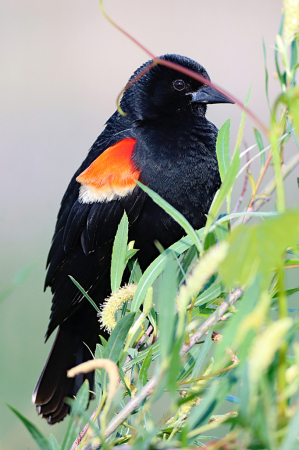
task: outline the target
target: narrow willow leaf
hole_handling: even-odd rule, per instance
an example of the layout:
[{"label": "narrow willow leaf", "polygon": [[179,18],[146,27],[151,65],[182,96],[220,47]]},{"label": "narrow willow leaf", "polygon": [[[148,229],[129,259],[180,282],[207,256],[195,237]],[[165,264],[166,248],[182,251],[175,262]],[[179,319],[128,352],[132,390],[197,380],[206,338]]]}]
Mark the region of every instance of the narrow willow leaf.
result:
[{"label": "narrow willow leaf", "polygon": [[126,251],[125,260],[125,265],[138,251],[138,249],[131,249]]},{"label": "narrow willow leaf", "polygon": [[182,336],[174,342],[171,349],[170,357],[170,361],[168,371],[168,387],[172,395],[176,394],[176,393],[177,389],[177,378],[182,366],[182,362],[180,356],[180,351],[183,341],[184,336]]},{"label": "narrow willow leaf", "polygon": [[138,181],[136,181],[140,188],[148,194],[153,200],[156,203],[176,221],[184,230],[187,234],[191,236],[199,252],[203,249],[198,235],[193,228],[186,218],[178,211],[166,201],[163,199],[156,193],[149,188]]},{"label": "narrow willow leaf", "polygon": [[159,338],[161,346],[161,353],[164,360],[168,357],[172,347],[174,336],[174,326],[176,314],[175,307],[175,300],[177,292],[177,279],[176,275],[177,269],[176,265],[173,259],[168,262],[161,278],[160,278],[159,301],[159,313],[158,320]]},{"label": "narrow willow leaf", "polygon": [[[280,126],[273,121],[272,122],[270,133],[270,141],[272,145],[272,157],[274,165],[275,176],[276,180],[277,204],[278,210],[281,214],[285,209],[285,199],[284,190],[283,177],[281,168],[280,151],[278,143],[278,139],[280,134]],[[299,119],[299,114],[298,117]]]},{"label": "narrow willow leaf", "polygon": [[52,446],[52,450],[60,450],[60,447],[54,435],[52,434],[51,433],[48,440],[51,446]]},{"label": "narrow willow leaf", "polygon": [[46,438],[44,436],[37,428],[34,424],[27,419],[19,412],[13,407],[11,405],[7,404],[7,405],[14,414],[20,419],[27,429],[31,435],[38,446],[40,450],[53,450],[52,446],[50,444]]},{"label": "narrow willow leaf", "polygon": [[297,42],[298,41],[294,40],[291,45],[291,60],[290,69],[293,70],[296,66],[298,62],[298,57]]},{"label": "narrow willow leaf", "polygon": [[193,244],[181,260],[180,262],[181,264],[180,266],[181,270],[178,277],[180,284],[183,280],[185,281],[188,270],[190,268],[193,261],[198,254],[196,247]]},{"label": "narrow willow leaf", "polygon": [[125,374],[122,369],[120,365],[118,363],[119,376],[130,398],[131,396],[131,391],[128,386],[126,382],[125,375]]},{"label": "narrow willow leaf", "polygon": [[128,219],[125,211],[124,214],[118,227],[113,246],[111,265],[111,288],[112,292],[116,292],[119,288],[121,284],[122,279],[126,264],[127,245],[128,237]]},{"label": "narrow willow leaf", "polygon": [[252,188],[252,193],[254,193],[255,195],[256,189],[256,184],[255,180],[253,176],[249,171],[247,174],[249,182],[250,182],[251,190]]},{"label": "narrow willow leaf", "polygon": [[110,359],[116,363],[118,362],[120,353],[123,347],[127,337],[127,334],[133,322],[136,313],[129,313],[119,320],[116,326],[112,332],[107,345],[104,352],[104,357]]},{"label": "narrow willow leaf", "polygon": [[[278,77],[280,81],[280,84],[283,85],[284,83],[284,79],[283,75],[280,70],[278,59],[278,51],[277,47],[275,47],[274,54],[276,69]],[[284,19],[284,14],[282,14],[279,28],[278,35],[281,36],[282,36],[283,25]]]},{"label": "narrow willow leaf", "polygon": [[202,345],[200,353],[196,361],[190,377],[192,379],[196,378],[201,367],[201,366],[205,359],[212,345],[212,338],[211,340],[212,331],[210,330],[207,335],[205,339],[204,344]]},{"label": "narrow willow leaf", "polygon": [[298,447],[298,440],[299,418],[299,407],[298,407],[296,412],[292,419],[290,421],[287,429],[287,433],[284,439],[280,448],[280,450],[286,450],[297,449]]},{"label": "narrow willow leaf", "polygon": [[99,314],[100,310],[99,308],[87,293],[83,288],[73,277],[69,275],[69,277],[72,281],[85,297]]},{"label": "narrow willow leaf", "polygon": [[148,379],[148,370],[150,366],[152,359],[152,347],[150,347],[146,357],[143,362],[142,366],[140,370],[138,380],[141,385],[142,386],[143,386],[147,383]]},{"label": "narrow willow leaf", "polygon": [[[254,133],[258,147],[260,153],[264,148],[264,146],[261,134],[258,130],[254,128]],[[260,156],[260,166],[261,170],[264,166],[265,164],[265,154],[263,151]]]},{"label": "narrow willow leaf", "polygon": [[182,368],[178,376],[177,380],[178,382],[186,380],[187,378],[190,379],[190,375],[198,358],[198,356],[201,350],[201,346],[200,345],[196,345],[189,351],[187,356],[184,359],[184,363]]},{"label": "narrow willow leaf", "polygon": [[224,180],[230,164],[229,151],[229,145],[230,123],[230,119],[228,119],[222,126],[219,130],[216,145],[216,150],[219,168],[220,176],[223,183]]},{"label": "narrow willow leaf", "polygon": [[[284,294],[287,296],[289,296],[295,293],[299,292],[299,287],[291,289],[289,289],[284,291]],[[278,298],[279,296],[280,295],[276,292],[273,296],[272,298]],[[297,310],[295,309],[289,308],[288,310],[290,311],[291,310]]]},{"label": "narrow willow leaf", "polygon": [[71,404],[71,415],[61,448],[61,450],[69,450],[71,447],[81,429],[84,424],[82,417],[82,413],[84,413],[88,405],[89,399],[89,385],[88,380],[85,380],[78,392],[76,396],[75,400],[67,399],[67,403]]},{"label": "narrow willow leaf", "polygon": [[131,272],[129,282],[129,284],[133,283],[134,284],[138,284],[142,276],[142,272],[139,264],[138,259],[134,259],[136,260],[133,262],[129,260],[128,263],[128,267]]},{"label": "narrow willow leaf", "polygon": [[251,423],[251,418],[247,416],[249,416],[250,394],[251,394],[250,390],[249,375],[249,366],[247,360],[245,360],[243,366],[240,366],[239,371],[241,382],[238,388],[238,395],[240,399],[240,404],[239,411],[240,419],[244,421],[245,423],[247,422]]},{"label": "narrow willow leaf", "polygon": [[198,296],[195,302],[194,306],[197,306],[204,305],[209,302],[213,300],[216,300],[223,292],[223,287],[221,282],[214,282],[205,290]]},{"label": "narrow willow leaf", "polygon": [[270,111],[271,113],[271,107],[269,99],[268,84],[268,73],[267,64],[266,49],[264,39],[262,39],[263,49],[264,62],[265,78],[265,90],[267,102]]}]

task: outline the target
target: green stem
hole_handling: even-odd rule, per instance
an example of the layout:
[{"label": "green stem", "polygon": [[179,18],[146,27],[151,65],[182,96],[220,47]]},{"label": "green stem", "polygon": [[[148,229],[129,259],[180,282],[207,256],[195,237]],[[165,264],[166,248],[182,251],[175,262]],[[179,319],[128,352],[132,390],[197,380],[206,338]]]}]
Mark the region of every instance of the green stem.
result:
[{"label": "green stem", "polygon": [[[287,405],[286,399],[282,395],[286,387],[286,378],[285,376],[287,367],[286,362],[287,342],[283,342],[279,350],[279,359],[277,379],[278,387],[278,413],[280,421],[283,425],[286,415]],[[280,267],[277,273],[278,277],[277,281],[278,287],[278,305],[279,311],[278,313],[279,319],[283,319],[288,316],[287,307],[287,299],[285,294],[284,283],[284,271],[283,267]]]},{"label": "green stem", "polygon": [[281,125],[274,122],[271,127],[270,136],[270,141],[272,145],[272,154],[276,181],[277,195],[277,202],[278,210],[281,214],[285,209],[285,199],[284,194],[283,177],[281,168],[280,153],[278,144],[278,140],[280,136]]}]

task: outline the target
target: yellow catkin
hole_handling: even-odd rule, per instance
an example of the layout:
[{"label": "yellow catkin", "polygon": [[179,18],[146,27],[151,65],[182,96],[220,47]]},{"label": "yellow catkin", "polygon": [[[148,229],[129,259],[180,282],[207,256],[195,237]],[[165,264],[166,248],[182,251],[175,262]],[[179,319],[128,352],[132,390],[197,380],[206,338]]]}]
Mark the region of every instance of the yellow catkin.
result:
[{"label": "yellow catkin", "polygon": [[128,301],[132,300],[138,286],[134,284],[130,284],[121,288],[116,292],[106,299],[102,307],[102,309],[98,315],[101,326],[105,329],[110,333],[115,328],[116,324],[115,315],[118,310]]},{"label": "yellow catkin", "polygon": [[283,35],[285,43],[288,45],[292,42],[294,38],[298,36],[299,26],[299,0],[283,0],[284,10],[284,16]]}]

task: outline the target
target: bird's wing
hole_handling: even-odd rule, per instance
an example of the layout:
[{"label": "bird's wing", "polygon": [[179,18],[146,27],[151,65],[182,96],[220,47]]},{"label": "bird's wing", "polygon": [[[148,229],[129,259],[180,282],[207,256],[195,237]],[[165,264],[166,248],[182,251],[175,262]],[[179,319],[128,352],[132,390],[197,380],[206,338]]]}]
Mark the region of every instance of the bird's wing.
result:
[{"label": "bird's wing", "polygon": [[94,291],[97,296],[94,300],[100,302],[110,293],[109,275],[112,245],[117,228],[125,210],[127,214],[130,226],[137,219],[143,206],[146,195],[136,184],[134,180],[138,179],[140,174],[131,161],[131,157],[136,140],[130,137],[122,139],[109,147],[90,163],[85,161],[71,182],[63,199],[48,259],[48,270],[45,285],[51,287],[53,294],[51,314],[47,337],[75,311],[84,297],[69,278],[70,275],[78,281],[84,289],[92,295]]}]

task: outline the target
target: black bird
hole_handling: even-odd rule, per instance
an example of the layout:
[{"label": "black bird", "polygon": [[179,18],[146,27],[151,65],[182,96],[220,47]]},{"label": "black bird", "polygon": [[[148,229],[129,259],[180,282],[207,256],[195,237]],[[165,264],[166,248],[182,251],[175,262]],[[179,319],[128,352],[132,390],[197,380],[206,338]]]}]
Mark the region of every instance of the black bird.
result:
[{"label": "black bird", "polygon": [[[88,378],[92,389],[94,373],[68,380],[66,373],[68,369],[91,358],[89,348],[93,353],[100,334],[107,338],[107,334],[99,325],[96,312],[71,281],[69,275],[76,279],[98,305],[110,294],[110,265],[113,240],[119,223],[125,210],[129,220],[129,239],[134,240],[140,265],[143,271],[159,254],[154,243],[157,239],[165,249],[185,234],[181,227],[137,186],[134,180],[138,179],[157,193],[185,216],[196,230],[204,226],[207,214],[213,198],[221,183],[219,174],[215,148],[217,129],[205,116],[208,103],[232,103],[229,99],[206,85],[173,69],[157,64],[126,90],[121,101],[121,109],[126,112],[125,118],[116,111],[107,121],[105,129],[92,146],[86,158],[73,177],[62,200],[47,264],[48,270],[44,288],[49,286],[53,294],[51,313],[46,338],[58,327],[56,338],[47,361],[34,390],[33,399],[39,414],[52,424],[62,420],[70,411],[63,398],[75,395],[84,379]],[[179,55],[164,55],[162,59],[174,62],[194,71],[209,80],[207,72],[201,65],[190,59]],[[149,65],[151,60],[142,66],[133,74],[133,78]]]}]

